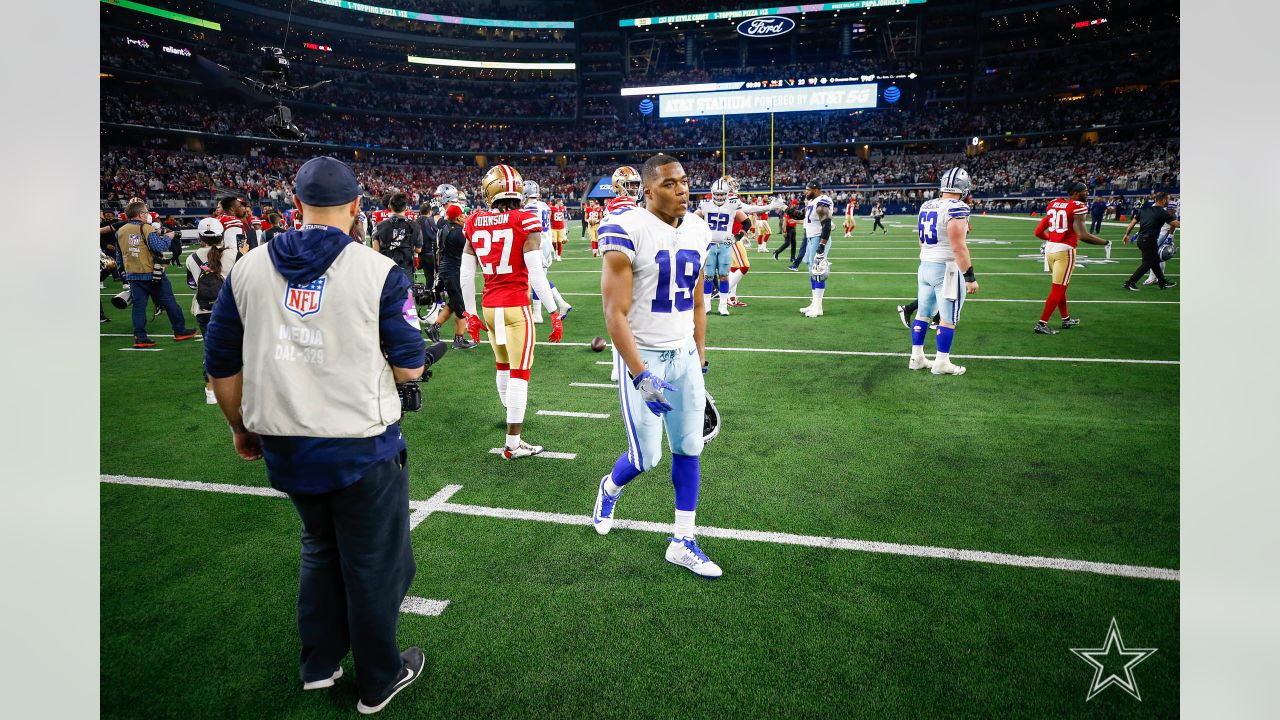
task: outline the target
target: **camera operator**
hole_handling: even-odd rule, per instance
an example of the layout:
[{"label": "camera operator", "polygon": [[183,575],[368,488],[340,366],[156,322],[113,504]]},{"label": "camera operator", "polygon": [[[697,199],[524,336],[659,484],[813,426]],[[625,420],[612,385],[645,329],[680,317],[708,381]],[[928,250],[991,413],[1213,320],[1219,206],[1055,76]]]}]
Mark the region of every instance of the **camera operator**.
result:
[{"label": "camera operator", "polygon": [[238,261],[214,306],[204,354],[217,401],[230,425],[236,452],[245,460],[265,459],[269,483],[290,496],[303,525],[297,620],[301,643],[300,672],[304,690],[330,687],[341,675],[341,663],[349,648],[354,655],[360,712],[376,712],[422,673],[425,659],[417,646],[401,653],[397,645],[398,611],[417,569],[409,542],[407,448],[399,426],[402,411],[397,386],[422,377],[427,362],[417,316],[410,311],[409,281],[391,260],[353,241],[350,232],[358,217],[360,190],[352,168],[330,157],[316,157],[298,169],[294,191],[308,224],[277,236],[264,250],[247,254]]},{"label": "camera operator", "polygon": [[[116,232],[125,222],[118,219],[115,213],[107,209],[103,209],[100,214],[100,252],[108,258],[114,258],[116,254]],[[100,289],[105,289],[105,278],[111,276],[124,283],[121,269],[112,262],[111,269],[107,270],[105,265],[100,264]]]},{"label": "camera operator", "polygon": [[440,260],[439,273],[441,286],[447,297],[447,305],[437,321],[427,328],[427,335],[434,341],[438,341],[441,326],[453,315],[455,332],[452,346],[456,349],[471,349],[479,345],[465,336],[465,309],[461,286],[461,270],[462,256],[467,242],[462,230],[464,219],[462,207],[451,202],[446,208],[444,220],[438,233]]},{"label": "camera operator", "polygon": [[424,279],[423,284],[426,289],[434,288],[436,271],[436,237],[438,229],[438,208],[423,202],[419,209],[419,215],[415,220],[422,237],[422,245],[419,255],[419,268],[423,273]]},{"label": "camera operator", "polygon": [[373,234],[372,248],[392,260],[405,274],[411,285],[415,283],[415,273],[414,258],[423,248],[422,236],[420,227],[406,217],[405,212],[408,206],[408,200],[404,194],[394,194],[389,199],[390,216],[378,224]]},{"label": "camera operator", "polygon": [[129,302],[132,306],[134,348],[152,348],[156,344],[148,337],[146,329],[146,308],[148,299],[153,300],[156,306],[166,311],[173,330],[175,342],[195,338],[196,333],[186,328],[183,314],[177,303],[165,271],[164,252],[170,248],[172,238],[162,234],[157,226],[143,219],[148,216],[146,203],[135,201],[125,207],[127,222],[116,231],[116,263],[123,268],[130,291]]}]

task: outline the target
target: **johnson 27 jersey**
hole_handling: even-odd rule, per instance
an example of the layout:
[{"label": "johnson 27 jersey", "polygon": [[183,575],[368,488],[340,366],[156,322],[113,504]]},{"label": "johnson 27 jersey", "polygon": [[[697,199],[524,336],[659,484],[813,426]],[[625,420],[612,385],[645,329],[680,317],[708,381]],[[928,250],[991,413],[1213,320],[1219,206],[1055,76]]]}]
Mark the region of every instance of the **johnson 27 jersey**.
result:
[{"label": "johnson 27 jersey", "polygon": [[475,252],[478,265],[484,276],[482,307],[524,307],[530,304],[528,269],[524,257],[524,244],[529,234],[542,231],[538,219],[531,213],[523,210],[499,211],[484,210],[473,213],[464,224],[463,233]]},{"label": "johnson 27 jersey", "polygon": [[735,215],[741,206],[739,201],[735,198],[730,198],[722,205],[716,205],[712,200],[706,199],[699,202],[698,211],[702,213],[711,233],[710,243],[717,244],[730,244],[734,242],[733,228]]},{"label": "johnson 27 jersey", "polygon": [[704,312],[701,306],[695,307],[694,294],[701,277],[712,233],[706,220],[691,212],[684,213],[679,227],[671,227],[643,208],[632,207],[613,210],[599,230],[600,249],[604,252],[621,252],[631,262],[633,275],[632,304],[627,317],[638,346],[643,349],[660,350],[678,350],[693,337],[693,312]]},{"label": "johnson 27 jersey", "polygon": [[944,263],[956,261],[947,233],[948,223],[954,221],[963,222],[967,232],[970,208],[959,199],[945,198],[935,198],[924,202],[918,214],[918,238],[921,246],[920,261]]}]

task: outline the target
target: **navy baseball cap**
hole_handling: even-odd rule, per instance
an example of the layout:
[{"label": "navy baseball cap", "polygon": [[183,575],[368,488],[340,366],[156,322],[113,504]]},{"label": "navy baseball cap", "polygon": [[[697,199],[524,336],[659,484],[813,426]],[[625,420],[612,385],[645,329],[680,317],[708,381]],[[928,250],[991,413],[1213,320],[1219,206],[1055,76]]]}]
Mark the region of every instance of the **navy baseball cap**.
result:
[{"label": "navy baseball cap", "polygon": [[303,203],[314,206],[335,206],[347,204],[361,194],[357,176],[347,164],[328,156],[321,156],[309,160],[300,167],[295,177],[294,192]]},{"label": "navy baseball cap", "polygon": [[1086,185],[1081,182],[1077,181],[1069,184],[1067,190],[1068,194],[1072,194],[1083,191],[1086,191],[1087,189]]}]

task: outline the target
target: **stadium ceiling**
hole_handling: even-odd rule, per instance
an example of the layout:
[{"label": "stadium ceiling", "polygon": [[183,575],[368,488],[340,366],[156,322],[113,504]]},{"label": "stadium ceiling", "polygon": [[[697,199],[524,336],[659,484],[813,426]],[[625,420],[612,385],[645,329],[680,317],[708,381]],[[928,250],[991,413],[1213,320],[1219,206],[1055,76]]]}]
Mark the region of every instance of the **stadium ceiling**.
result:
[{"label": "stadium ceiling", "polygon": [[529,21],[473,18],[420,12],[382,7],[344,0],[308,0],[312,2],[341,9],[404,19],[435,23],[465,25],[485,27],[500,27],[530,29],[572,29],[576,25],[571,21]]},{"label": "stadium ceiling", "polygon": [[[843,10],[854,10],[887,7],[899,7],[925,3],[927,0],[850,0],[842,2],[781,6],[742,10],[737,10],[624,19],[619,20],[619,27],[639,27],[744,18],[773,15],[788,15],[815,12],[831,12]],[[325,0],[311,0],[318,2]]]}]

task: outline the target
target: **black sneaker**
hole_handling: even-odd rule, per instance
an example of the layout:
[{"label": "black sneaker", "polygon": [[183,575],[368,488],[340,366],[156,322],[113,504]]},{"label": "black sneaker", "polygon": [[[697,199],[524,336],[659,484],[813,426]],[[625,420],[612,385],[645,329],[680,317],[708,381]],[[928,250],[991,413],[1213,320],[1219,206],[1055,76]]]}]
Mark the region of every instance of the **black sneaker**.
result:
[{"label": "black sneaker", "polygon": [[433,343],[440,342],[440,323],[431,323],[426,326],[425,333],[427,336]]},{"label": "black sneaker", "polygon": [[1064,329],[1068,329],[1080,325],[1081,320],[1074,318],[1068,317],[1062,319],[1061,327]]},{"label": "black sneaker", "polygon": [[1124,289],[1135,292],[1140,292],[1139,288],[1130,282],[1126,282],[1122,285]]},{"label": "black sneaker", "polygon": [[164,308],[157,306],[154,310],[152,315],[152,319],[159,317],[164,311]]},{"label": "black sneaker", "polygon": [[478,343],[469,340],[463,336],[455,336],[453,343],[453,348],[458,349],[465,350],[474,348],[478,346]]},{"label": "black sneaker", "polygon": [[1053,335],[1058,333],[1058,331],[1050,328],[1045,321],[1038,321],[1034,328],[1034,332],[1037,334]]},{"label": "black sneaker", "polygon": [[1171,281],[1166,281],[1165,283],[1158,286],[1161,289],[1165,289],[1172,288],[1177,286],[1177,282]]},{"label": "black sneaker", "polygon": [[905,311],[907,306],[901,305],[897,306],[897,307],[897,312],[901,322],[908,330],[912,330],[912,323],[908,319]]},{"label": "black sneaker", "polygon": [[111,319],[103,314],[100,317],[100,324],[105,323],[111,322]]},{"label": "black sneaker", "polygon": [[360,699],[357,704],[357,709],[360,714],[374,714],[383,709],[393,697],[420,677],[425,665],[425,656],[419,647],[414,646],[403,652],[401,656],[404,661],[404,666],[398,678],[388,690],[384,696],[369,704]]}]

